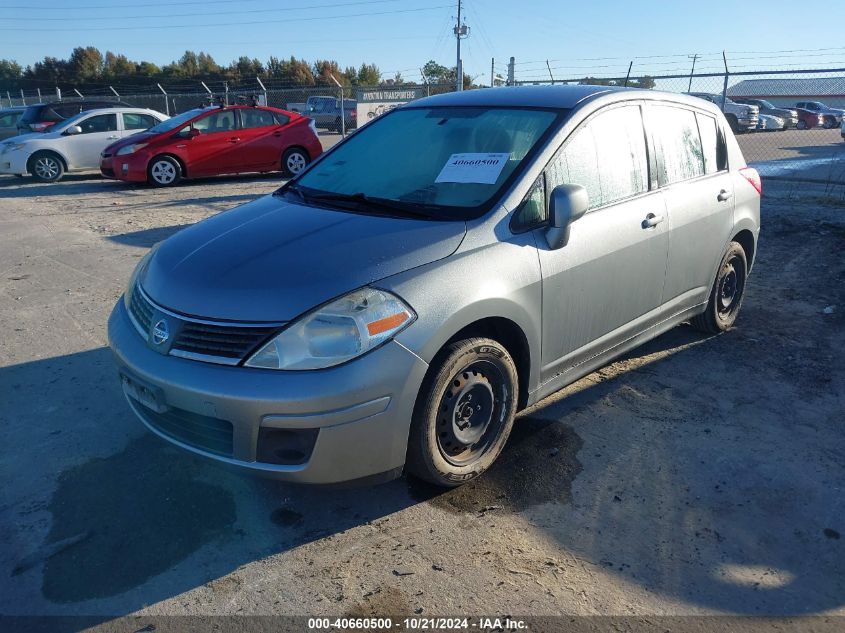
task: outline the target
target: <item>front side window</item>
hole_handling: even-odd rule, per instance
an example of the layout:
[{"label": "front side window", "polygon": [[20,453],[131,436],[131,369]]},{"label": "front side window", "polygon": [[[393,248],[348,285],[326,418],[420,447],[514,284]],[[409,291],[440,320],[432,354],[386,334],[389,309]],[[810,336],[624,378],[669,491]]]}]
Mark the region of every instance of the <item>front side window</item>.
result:
[{"label": "front side window", "polygon": [[654,133],[655,146],[658,156],[658,172],[659,180],[662,185],[679,182],[700,176],[705,173],[702,145],[695,114],[693,111],[672,106],[654,105],[649,108],[650,123]]},{"label": "front side window", "polygon": [[577,130],[567,141],[562,152],[548,170],[550,188],[562,184],[579,184],[587,190],[590,208],[607,205],[648,190],[648,161],[640,107],[634,105],[613,108],[598,114]]},{"label": "front side window", "polygon": [[235,114],[233,110],[222,110],[196,120],[192,125],[193,128],[198,130],[203,133],[213,133],[230,131],[236,129],[235,118]]},{"label": "front side window", "polygon": [[321,196],[371,197],[437,211],[439,215],[455,219],[478,217],[518,172],[526,158],[535,150],[552,127],[562,116],[562,111],[503,107],[420,107],[397,109],[373,121],[338,146],[296,180],[296,184],[306,195]]},{"label": "front side window", "polygon": [[252,109],[240,109],[242,125],[243,128],[253,128],[274,126],[277,125],[272,112],[264,110]]},{"label": "front side window", "polygon": [[89,117],[78,124],[81,128],[83,134],[117,131],[117,118],[116,114],[103,114]]}]

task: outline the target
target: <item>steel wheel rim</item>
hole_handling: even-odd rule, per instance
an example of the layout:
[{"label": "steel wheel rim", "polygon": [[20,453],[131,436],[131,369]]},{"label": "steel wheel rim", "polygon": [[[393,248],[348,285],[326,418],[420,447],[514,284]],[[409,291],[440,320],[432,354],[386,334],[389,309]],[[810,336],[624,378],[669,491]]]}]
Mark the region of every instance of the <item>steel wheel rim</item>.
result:
[{"label": "steel wheel rim", "polygon": [[170,163],[166,161],[158,161],[153,166],[151,172],[154,180],[161,184],[170,184],[176,179],[176,171],[174,166]]},{"label": "steel wheel rim", "polygon": [[723,267],[719,282],[717,299],[718,303],[718,312],[720,317],[725,318],[729,317],[737,308],[742,296],[744,285],[744,270],[741,259],[737,256],[733,256]]},{"label": "steel wheel rim", "polygon": [[40,157],[35,164],[35,173],[41,178],[47,180],[51,180],[57,177],[59,172],[59,167],[56,159],[48,157]]},{"label": "steel wheel rim", "polygon": [[289,155],[286,161],[286,165],[289,171],[293,174],[297,174],[304,168],[306,164],[304,156],[300,153],[296,152]]},{"label": "steel wheel rim", "polygon": [[446,461],[456,466],[466,466],[477,460],[494,445],[505,423],[509,393],[504,372],[490,361],[482,360],[473,362],[454,374],[441,397],[438,407],[435,433],[439,452]]}]

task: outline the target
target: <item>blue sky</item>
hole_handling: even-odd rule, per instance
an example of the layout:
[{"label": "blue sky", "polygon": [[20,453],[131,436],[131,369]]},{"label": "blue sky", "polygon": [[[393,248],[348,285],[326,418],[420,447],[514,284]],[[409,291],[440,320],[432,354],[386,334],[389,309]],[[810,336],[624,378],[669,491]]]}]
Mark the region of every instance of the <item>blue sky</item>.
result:
[{"label": "blue sky", "polygon": [[[388,76],[398,69],[406,79],[419,79],[418,68],[430,58],[449,66],[455,64],[455,45],[451,30],[456,12],[455,3],[439,0],[297,0],[285,3],[262,0],[74,0],[41,0],[35,10],[23,0],[1,0],[0,11],[0,58],[13,58],[25,66],[47,56],[67,57],[74,46],[89,45],[161,64],[170,62],[187,49],[208,51],[220,64],[244,54],[265,61],[269,56],[337,59],[342,67],[373,61]],[[721,69],[721,49],[728,49],[732,69],[845,66],[845,47],[842,35],[845,7],[841,2],[825,3],[823,13],[797,15],[795,1],[769,0],[757,3],[717,0],[700,3],[641,0],[637,2],[534,0],[466,0],[463,5],[472,36],[463,43],[465,71],[485,83],[489,80],[491,56],[496,58],[497,71],[504,74],[508,56],[516,56],[517,79],[547,78],[546,58],[556,78],[624,74],[630,59],[635,58],[634,72],[688,72],[687,54],[703,53],[698,69]],[[766,54],[786,50],[795,52]]]}]

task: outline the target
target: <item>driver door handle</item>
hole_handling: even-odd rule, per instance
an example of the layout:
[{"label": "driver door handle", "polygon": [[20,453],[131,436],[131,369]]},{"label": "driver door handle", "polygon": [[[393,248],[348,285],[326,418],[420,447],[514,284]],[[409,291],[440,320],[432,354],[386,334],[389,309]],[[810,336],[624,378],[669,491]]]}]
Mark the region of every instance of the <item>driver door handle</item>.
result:
[{"label": "driver door handle", "polygon": [[727,190],[726,189],[722,189],[719,193],[717,197],[717,200],[721,202],[726,201],[731,198],[733,194]]},{"label": "driver door handle", "polygon": [[656,215],[650,212],[642,222],[642,229],[648,229],[653,228],[665,220],[664,216],[660,215]]},{"label": "driver door handle", "polygon": [[116,135],[110,135],[112,136],[108,136],[107,139],[116,139],[120,138]]},{"label": "driver door handle", "polygon": [[238,137],[231,137],[229,140],[230,143],[235,143],[239,141],[241,139]]}]

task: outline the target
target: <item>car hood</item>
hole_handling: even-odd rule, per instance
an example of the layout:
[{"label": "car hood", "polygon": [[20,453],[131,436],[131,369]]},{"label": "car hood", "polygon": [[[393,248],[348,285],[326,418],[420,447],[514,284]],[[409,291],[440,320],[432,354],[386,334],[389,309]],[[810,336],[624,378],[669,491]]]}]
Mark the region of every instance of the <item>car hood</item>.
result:
[{"label": "car hood", "polygon": [[116,141],[109,145],[103,150],[103,154],[112,154],[122,147],[142,142],[146,140],[154,138],[158,136],[158,133],[150,133],[142,130],[141,132],[135,133]]},{"label": "car hood", "polygon": [[12,142],[17,143],[31,140],[44,138],[44,133],[32,132],[34,133],[30,133],[22,134],[7,138],[3,142]]},{"label": "car hood", "polygon": [[141,282],[148,295],[161,306],[186,315],[233,321],[287,321],[337,296],[392,275],[447,257],[458,248],[466,232],[466,222],[429,221],[366,215],[302,205],[270,195],[210,218],[177,233],[162,243],[148,263]]}]

